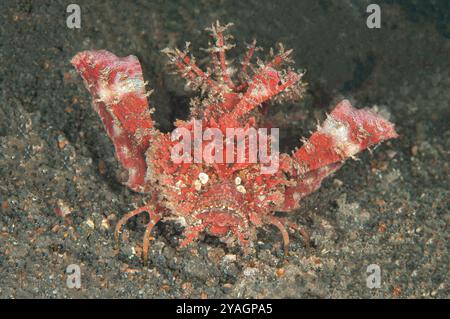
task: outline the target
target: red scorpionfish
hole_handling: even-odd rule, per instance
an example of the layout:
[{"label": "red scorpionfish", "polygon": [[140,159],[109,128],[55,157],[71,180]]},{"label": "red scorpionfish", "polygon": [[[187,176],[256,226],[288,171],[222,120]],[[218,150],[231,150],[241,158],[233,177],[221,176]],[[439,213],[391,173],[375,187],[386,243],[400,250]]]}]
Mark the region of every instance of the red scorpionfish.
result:
[{"label": "red scorpionfish", "polygon": [[[162,133],[156,128],[151,116],[141,66],[136,56],[120,58],[107,51],[86,51],[78,53],[71,61],[84,80],[86,86],[93,98],[93,105],[114,145],[117,158],[128,173],[127,185],[131,190],[150,195],[146,205],[128,213],[118,221],[114,235],[117,242],[121,228],[128,219],[145,211],[151,216],[143,238],[143,259],[146,264],[152,228],[162,219],[176,217],[185,224],[184,236],[179,247],[186,247],[203,232],[219,237],[226,243],[237,242],[246,253],[255,240],[257,228],[268,224],[276,226],[282,234],[286,254],[288,248],[289,238],[286,226],[295,228],[295,224],[274,216],[274,212],[289,212],[298,209],[300,200],[320,187],[322,180],[340,168],[346,159],[369,147],[385,140],[397,137],[393,124],[369,109],[354,109],[347,99],[339,103],[310,137],[303,140],[303,145],[289,155],[267,147],[276,141],[276,137],[267,134],[268,127],[263,124],[261,106],[300,98],[306,86],[301,81],[303,73],[294,71],[289,65],[293,63],[289,56],[292,50],[285,51],[281,45],[278,53],[271,52],[267,63],[257,59],[256,65],[251,63],[254,52],[258,50],[255,41],[249,46],[238,73],[224,54],[235,45],[230,43],[231,36],[224,33],[231,24],[222,27],[218,22],[209,29],[213,41],[206,50],[211,55],[211,62],[206,71],[201,70],[187,50],[170,49],[163,50],[180,75],[187,80],[188,88],[201,91],[201,97],[192,99],[191,117],[188,121],[176,120],[176,134]],[[251,132],[256,132],[260,148],[266,149],[266,153],[250,154]],[[183,156],[175,156],[182,146],[188,145],[191,138],[195,140],[194,147],[183,150]],[[267,170],[267,158],[277,161],[276,169]],[[226,134],[229,128],[240,128],[234,137]],[[238,154],[238,142],[245,152]],[[208,129],[214,133],[202,135]],[[224,148],[228,156],[225,160]]]}]

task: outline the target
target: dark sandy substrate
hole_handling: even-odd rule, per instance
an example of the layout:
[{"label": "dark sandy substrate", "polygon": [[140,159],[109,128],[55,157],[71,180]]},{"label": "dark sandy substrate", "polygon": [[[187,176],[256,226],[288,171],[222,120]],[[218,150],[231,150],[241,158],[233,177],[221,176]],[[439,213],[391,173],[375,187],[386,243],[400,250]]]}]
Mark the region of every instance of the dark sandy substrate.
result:
[{"label": "dark sandy substrate", "polygon": [[[0,298],[121,297],[127,298],[230,297],[325,297],[448,298],[449,149],[450,55],[446,11],[448,1],[435,1],[427,8],[403,1],[382,2],[382,29],[370,31],[365,25],[367,1],[259,1],[220,2],[208,6],[209,1],[158,1],[153,4],[145,2],[111,1],[103,5],[77,1],[82,7],[82,28],[70,31],[65,25],[66,5],[74,1],[7,1],[0,6]],[[265,49],[280,41],[293,50],[298,67],[306,68],[310,91],[302,103],[281,106],[271,110],[272,121],[278,125],[283,135],[283,150],[288,151],[299,144],[298,139],[309,132],[339,98],[348,97],[358,106],[375,106],[396,124],[400,137],[361,155],[359,161],[350,161],[315,193],[303,201],[301,208],[288,218],[301,225],[312,237],[308,248],[299,234],[291,234],[290,255],[283,260],[281,237],[276,229],[261,230],[253,253],[245,258],[239,248],[227,247],[214,238],[206,237],[185,251],[176,248],[183,229],[174,222],[159,223],[155,229],[148,268],[142,266],[140,255],[144,217],[138,218],[127,225],[120,251],[114,250],[113,229],[118,217],[144,201],[145,197],[131,192],[120,184],[120,169],[114,157],[113,148],[90,104],[90,97],[69,63],[72,56],[84,49],[107,49],[119,55],[133,54],[139,57],[147,80],[155,91],[151,98],[161,130],[169,131],[174,118],[186,118],[190,93],[184,91],[182,83],[169,74],[161,49],[191,41],[195,49],[206,46],[207,37],[201,30],[217,19],[233,23],[238,52],[255,37]],[[69,264],[81,265],[82,289],[67,289],[65,270]],[[381,288],[371,290],[366,286],[367,268],[371,263],[381,267]],[[64,218],[56,214],[56,207],[68,215]]]}]

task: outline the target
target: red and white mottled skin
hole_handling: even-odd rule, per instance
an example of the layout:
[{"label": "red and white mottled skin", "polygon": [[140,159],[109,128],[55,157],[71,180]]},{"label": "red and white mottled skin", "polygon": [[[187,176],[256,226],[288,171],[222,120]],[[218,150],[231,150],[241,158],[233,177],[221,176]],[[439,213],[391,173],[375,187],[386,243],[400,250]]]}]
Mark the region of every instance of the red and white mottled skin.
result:
[{"label": "red and white mottled skin", "polygon": [[[163,218],[180,217],[186,226],[181,247],[187,246],[203,232],[220,237],[227,242],[236,239],[245,252],[255,239],[256,228],[268,224],[276,226],[282,233],[286,253],[289,241],[284,221],[272,214],[277,211],[295,211],[301,199],[319,188],[323,179],[340,168],[346,159],[371,146],[388,139],[397,137],[393,124],[367,109],[357,110],[346,100],[339,103],[323,123],[301,147],[290,155],[284,153],[279,155],[280,162],[278,170],[271,174],[262,174],[260,163],[227,164],[223,163],[174,163],[171,159],[171,148],[177,141],[171,141],[170,134],[164,134],[154,127],[147,101],[147,94],[140,64],[135,56],[120,58],[106,51],[86,51],[78,54],[72,59],[72,63],[82,77],[93,98],[93,107],[97,111],[114,146],[118,160],[128,172],[127,186],[137,192],[149,194],[149,200],[145,206],[128,213],[117,223],[115,235],[117,241],[122,225],[130,218],[143,212],[148,212],[150,220],[145,232],[143,243],[143,257],[146,262],[152,227]],[[195,63],[195,59],[185,51],[167,49],[164,51],[191,87],[202,91],[206,97],[192,102],[192,117],[186,121],[177,120],[175,124],[177,128],[183,127],[193,131],[194,118],[201,119],[203,129],[216,127],[225,134],[226,128],[239,128],[260,127],[258,107],[274,100],[281,101],[301,97],[304,86],[301,82],[302,75],[284,66],[289,60],[290,51],[284,52],[282,46],[279,54],[272,55],[272,60],[266,63],[259,62],[257,67],[251,66],[250,61],[256,49],[255,42],[251,44],[243,61],[240,74],[234,75],[224,53],[234,45],[227,44],[230,37],[223,34],[228,26],[220,26],[218,22],[210,28],[213,42],[207,50],[211,55],[211,68],[205,73]],[[204,148],[209,142],[202,142]],[[251,67],[252,75],[247,74]]]}]

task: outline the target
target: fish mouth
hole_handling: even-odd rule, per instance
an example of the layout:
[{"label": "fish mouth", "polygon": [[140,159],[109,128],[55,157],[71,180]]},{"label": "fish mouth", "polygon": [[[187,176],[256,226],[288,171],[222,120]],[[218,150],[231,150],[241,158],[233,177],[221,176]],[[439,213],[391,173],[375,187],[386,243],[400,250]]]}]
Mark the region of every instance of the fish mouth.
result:
[{"label": "fish mouth", "polygon": [[229,233],[230,228],[239,227],[248,227],[248,220],[246,216],[239,209],[222,204],[216,204],[194,212],[193,216],[201,220],[208,226],[206,227],[212,235],[220,236],[224,236]]},{"label": "fish mouth", "polygon": [[243,213],[238,209],[234,207],[228,206],[224,204],[221,204],[217,205],[212,205],[208,207],[198,210],[196,210],[193,214],[193,216],[198,218],[203,219],[206,217],[216,218],[222,216],[229,216],[233,219],[240,219],[245,220],[247,219]]}]

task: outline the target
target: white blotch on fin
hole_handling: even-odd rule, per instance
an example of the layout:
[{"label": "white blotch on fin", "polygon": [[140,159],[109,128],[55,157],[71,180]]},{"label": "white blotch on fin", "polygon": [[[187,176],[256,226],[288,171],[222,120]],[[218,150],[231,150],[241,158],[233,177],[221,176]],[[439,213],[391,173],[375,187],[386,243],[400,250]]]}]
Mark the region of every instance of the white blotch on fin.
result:
[{"label": "white blotch on fin", "polygon": [[350,133],[349,126],[345,123],[339,121],[335,119],[331,116],[327,116],[327,117],[319,131],[321,134],[325,134],[333,138],[337,150],[342,153],[343,156],[348,157],[352,156],[359,152],[360,148],[359,144],[353,142],[350,137]]}]

